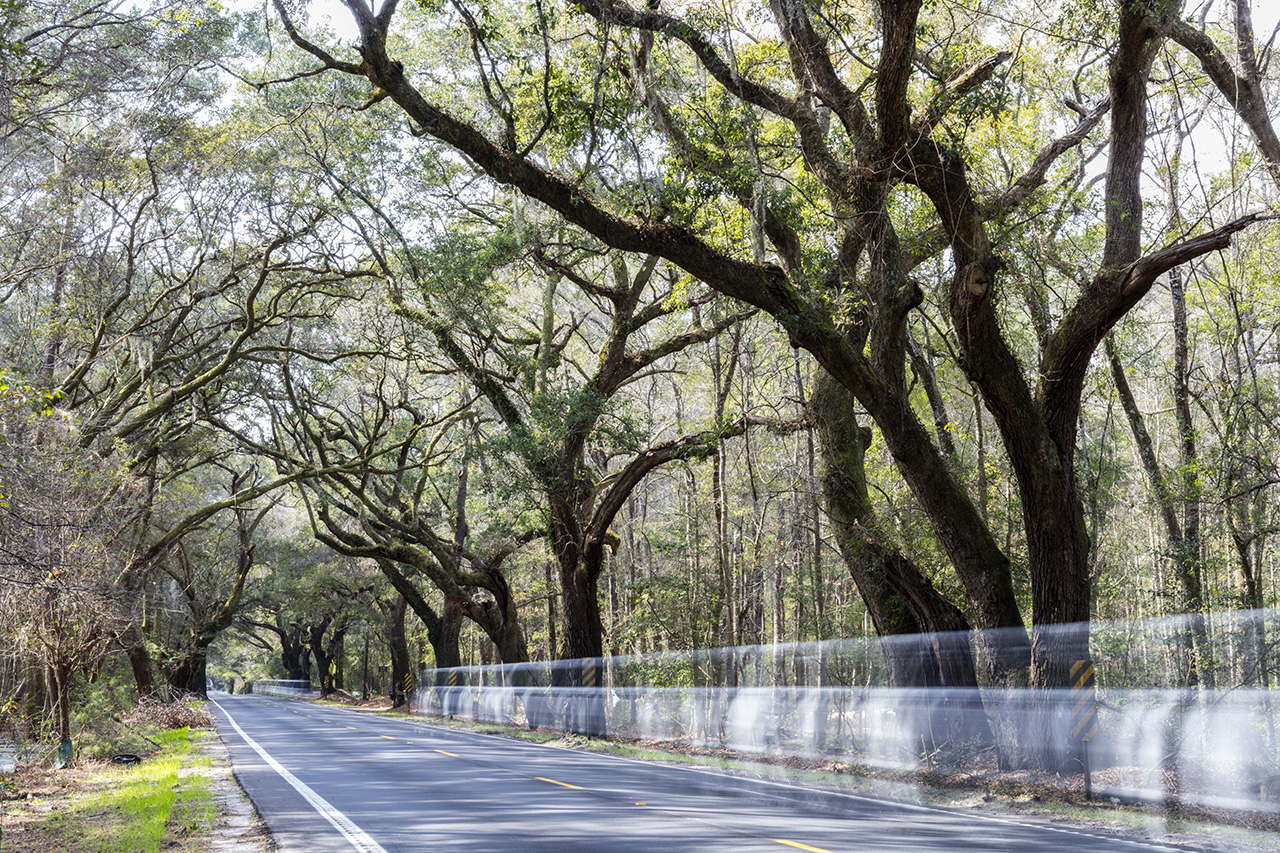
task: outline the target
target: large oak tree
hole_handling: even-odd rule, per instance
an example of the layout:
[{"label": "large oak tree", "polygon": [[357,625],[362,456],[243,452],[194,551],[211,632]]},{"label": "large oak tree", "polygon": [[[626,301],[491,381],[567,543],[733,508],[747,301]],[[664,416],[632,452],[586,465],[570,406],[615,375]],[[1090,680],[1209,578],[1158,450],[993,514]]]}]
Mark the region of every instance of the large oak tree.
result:
[{"label": "large oak tree", "polygon": [[[920,41],[928,29],[920,0],[887,0],[856,10],[781,1],[737,10],[742,19],[765,21],[747,39],[716,11],[692,6],[681,14],[605,0],[588,0],[565,10],[538,5],[517,31],[542,38],[505,38],[491,11],[458,1],[450,8],[403,11],[391,0],[374,9],[361,0],[346,0],[360,40],[349,58],[302,35],[279,2],[276,7],[292,39],[331,72],[367,78],[377,99],[390,99],[410,121],[410,130],[451,147],[494,180],[518,190],[614,249],[661,256],[717,290],[770,313],[868,412],[956,570],[980,636],[1003,638],[984,645],[989,677],[1042,686],[1061,685],[1071,661],[1088,656],[1089,538],[1077,484],[1075,454],[1083,385],[1092,356],[1106,334],[1169,269],[1221,248],[1259,217],[1250,215],[1149,248],[1144,245],[1142,183],[1152,60],[1172,30],[1192,44],[1176,23],[1177,5],[1117,1],[1107,13],[1106,83],[1045,125],[1038,152],[1008,187],[983,187],[972,177],[986,151],[958,144],[947,123],[954,108],[980,96],[1011,55],[978,43],[961,62]],[[918,253],[945,246],[946,270],[932,295],[945,309],[960,365],[998,427],[1021,499],[1031,593],[1030,643],[1012,579],[1009,559],[912,403],[907,373],[908,324],[925,298],[924,282],[912,275]],[[992,223],[1037,196],[1054,164],[1092,133],[1107,134],[1100,252],[1046,329],[1037,364],[1024,363],[1002,299],[1003,249]],[[469,41],[484,100],[459,109],[430,81],[440,68],[418,65],[398,31],[412,34],[430,26]],[[584,146],[577,174],[551,170],[540,150],[551,134],[611,109],[626,122],[597,131]],[[625,188],[592,178],[597,140],[628,132],[636,142],[635,182]],[[562,98],[558,82],[569,53],[552,50],[562,36],[588,56],[594,94],[584,101]],[[725,211],[735,203],[755,240],[733,240],[705,212],[706,201]],[[1030,747],[1002,744],[1004,761],[1050,761],[1047,736]],[[907,223],[900,207],[923,197],[928,221]],[[646,166],[645,151],[661,149],[660,164]],[[700,98],[702,111],[681,109],[681,102]]]}]

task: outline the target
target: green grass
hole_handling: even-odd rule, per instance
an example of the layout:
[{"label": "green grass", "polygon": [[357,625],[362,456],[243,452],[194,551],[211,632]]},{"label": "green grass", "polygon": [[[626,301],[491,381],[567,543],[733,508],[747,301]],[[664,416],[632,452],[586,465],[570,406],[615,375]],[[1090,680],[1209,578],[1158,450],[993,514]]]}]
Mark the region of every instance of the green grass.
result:
[{"label": "green grass", "polygon": [[209,825],[216,819],[216,811],[207,776],[200,773],[181,773],[182,769],[209,764],[207,758],[193,754],[190,730],[182,728],[163,732],[155,738],[162,748],[135,767],[109,771],[112,778],[100,791],[75,803],[66,816],[69,824],[78,824],[89,849],[106,853],[155,853],[163,842]]}]

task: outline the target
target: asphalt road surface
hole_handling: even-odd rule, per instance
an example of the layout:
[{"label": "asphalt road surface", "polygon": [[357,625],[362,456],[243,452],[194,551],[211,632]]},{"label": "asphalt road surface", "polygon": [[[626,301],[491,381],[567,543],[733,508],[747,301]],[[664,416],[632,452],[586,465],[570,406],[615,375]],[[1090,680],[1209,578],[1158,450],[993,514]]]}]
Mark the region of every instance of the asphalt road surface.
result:
[{"label": "asphalt road surface", "polygon": [[407,851],[541,851],[545,853],[671,851],[857,851],[863,853],[1006,851],[1013,853],[1139,853],[1177,848],[954,810],[905,805],[852,795],[822,793],[784,784],[736,779],[712,770],[664,765],[518,741],[286,699],[214,694],[212,703],[236,773],[284,853],[403,853]]}]

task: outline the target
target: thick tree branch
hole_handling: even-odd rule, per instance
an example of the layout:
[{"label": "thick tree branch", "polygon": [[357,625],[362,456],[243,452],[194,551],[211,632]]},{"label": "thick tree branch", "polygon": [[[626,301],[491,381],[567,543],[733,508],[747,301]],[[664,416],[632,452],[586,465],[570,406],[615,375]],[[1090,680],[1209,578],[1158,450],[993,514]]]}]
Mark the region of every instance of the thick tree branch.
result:
[{"label": "thick tree branch", "polygon": [[281,0],[272,0],[275,9],[289,37],[296,45],[322,62],[324,67],[355,75],[363,75],[365,71],[362,63],[358,64],[340,61],[318,46],[303,37],[296,29]]},{"label": "thick tree branch", "polygon": [[880,0],[880,14],[882,26],[882,50],[876,78],[876,114],[880,124],[880,136],[883,147],[888,152],[897,151],[907,140],[909,125],[909,109],[907,93],[916,44],[916,27],[922,0]]}]

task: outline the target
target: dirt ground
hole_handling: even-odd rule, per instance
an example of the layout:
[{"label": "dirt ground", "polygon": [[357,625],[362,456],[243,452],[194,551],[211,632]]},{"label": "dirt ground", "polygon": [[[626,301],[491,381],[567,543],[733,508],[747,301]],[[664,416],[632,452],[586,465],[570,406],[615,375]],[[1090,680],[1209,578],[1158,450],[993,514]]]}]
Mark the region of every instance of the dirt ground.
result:
[{"label": "dirt ground", "polygon": [[[84,838],[84,828],[109,831],[119,820],[108,814],[81,813],[76,817],[77,827],[69,826],[65,815],[70,809],[112,786],[125,769],[105,762],[83,761],[68,769],[25,766],[0,778],[0,849],[7,853],[49,853],[53,851],[88,853],[93,849]],[[267,853],[274,849],[270,836],[232,774],[227,751],[215,732],[207,730],[193,733],[196,751],[210,760],[207,765],[188,766],[181,772],[206,774],[218,814],[213,825],[196,830],[172,828],[160,848],[175,853]]]},{"label": "dirt ground", "polygon": [[275,849],[269,832],[234,776],[226,748],[216,733],[211,732],[201,745],[212,762],[208,769],[211,779],[211,788],[218,806],[218,821],[209,831],[197,849],[202,853],[266,853]]}]

